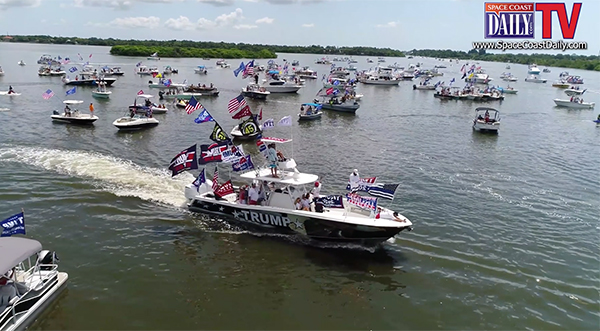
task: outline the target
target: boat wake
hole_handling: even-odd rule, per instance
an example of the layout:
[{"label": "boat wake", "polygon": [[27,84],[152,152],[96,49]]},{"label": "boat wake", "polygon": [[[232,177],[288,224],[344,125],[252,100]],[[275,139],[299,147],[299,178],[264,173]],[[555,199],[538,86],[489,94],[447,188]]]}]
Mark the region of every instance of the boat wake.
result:
[{"label": "boat wake", "polygon": [[10,111],[10,109],[8,108],[0,108],[0,112]]},{"label": "boat wake", "polygon": [[26,147],[19,146],[17,147],[0,147],[0,164],[11,163],[18,163],[36,167],[61,174],[88,180],[91,185],[105,191],[121,197],[135,197],[145,200],[159,203],[169,206],[180,207],[184,205],[186,201],[183,193],[185,185],[191,183],[194,179],[190,173],[184,173],[173,179],[167,169],[160,169],[141,166],[127,160],[94,152]]}]

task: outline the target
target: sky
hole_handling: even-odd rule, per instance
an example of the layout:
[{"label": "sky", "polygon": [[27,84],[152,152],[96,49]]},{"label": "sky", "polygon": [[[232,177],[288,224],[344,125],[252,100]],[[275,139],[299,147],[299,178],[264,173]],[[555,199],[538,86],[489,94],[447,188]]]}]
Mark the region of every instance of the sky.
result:
[{"label": "sky", "polygon": [[[423,49],[439,49],[470,50],[472,41],[489,41],[484,38],[484,1],[472,0],[0,0],[0,30],[0,34],[19,35],[42,35],[134,39],[218,41],[289,45],[319,45],[387,47],[400,50]],[[588,0],[583,2],[574,40],[588,42],[588,51],[567,51],[571,53],[599,55],[600,51],[600,0]],[[555,12],[552,19],[553,41],[562,39],[558,18]],[[541,40],[542,12],[535,12],[535,40]],[[570,18],[573,2],[545,0],[551,2],[565,3]]]}]

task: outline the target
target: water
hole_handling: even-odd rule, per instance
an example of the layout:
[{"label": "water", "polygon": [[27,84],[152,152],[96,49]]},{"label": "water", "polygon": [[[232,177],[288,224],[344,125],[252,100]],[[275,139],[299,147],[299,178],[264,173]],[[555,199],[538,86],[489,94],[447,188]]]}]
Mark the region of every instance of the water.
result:
[{"label": "water", "polygon": [[[471,132],[471,123],[477,103],[436,100],[429,91],[412,91],[412,82],[404,82],[398,87],[359,86],[364,98],[355,117],[326,112],[321,121],[273,129],[271,136],[294,137],[293,152],[301,170],[321,175],[326,193],[342,192],[350,170],[356,167],[364,177],[379,176],[381,182],[401,182],[395,201],[388,204],[414,221],[415,231],[402,233],[374,251],[339,248],[310,247],[281,238],[248,233],[219,220],[186,212],[183,188],[198,172],[184,173],[172,179],[166,168],[172,156],[195,143],[208,143],[213,124],[194,124],[193,116],[173,107],[167,115],[155,115],[162,123],[156,128],[132,134],[118,133],[112,122],[124,114],[138,91],[158,93],[147,88],[148,79],[133,74],[135,62],[175,67],[181,74],[171,76],[174,82],[214,83],[221,91],[219,98],[200,100],[227,131],[237,122],[226,113],[227,104],[246,83],[227,69],[210,69],[208,76],[194,75],[193,68],[201,63],[213,68],[215,60],[169,59],[153,62],[138,58],[112,57],[106,47],[10,44],[0,43],[0,63],[7,74],[0,79],[1,91],[12,85],[22,96],[0,99],[0,217],[7,217],[25,207],[28,236],[40,240],[46,248],[58,251],[62,269],[70,275],[68,289],[36,324],[33,329],[523,329],[599,329],[599,222],[600,208],[598,172],[600,129],[592,121],[599,111],[556,109],[552,99],[566,95],[549,84],[564,70],[584,77],[587,101],[600,102],[600,73],[557,68],[542,76],[549,79],[548,84],[525,83],[526,66],[513,65],[511,72],[522,80],[511,85],[520,90],[496,106],[502,114],[502,129],[496,137]],[[75,58],[92,53],[92,64],[120,65],[126,73],[114,85],[110,100],[93,100],[90,88],[80,88],[72,98],[94,103],[99,119],[91,129],[51,123],[51,110],[61,109],[66,89],[58,78],[38,77],[36,60],[44,53]],[[320,87],[320,81],[308,81],[298,95],[270,96],[267,102],[248,101],[257,112],[262,106],[265,119],[297,114],[301,102],[310,102]],[[297,60],[318,70],[320,77],[329,67],[313,64],[318,55],[280,55],[280,59]],[[388,59],[386,64],[423,62],[426,69],[441,62],[433,59]],[[505,63],[479,63],[499,82]],[[458,79],[461,65],[445,63],[443,80]],[[48,87],[57,95],[48,101],[40,97]],[[359,70],[369,68],[365,58],[357,57]],[[246,150],[256,154],[256,147],[247,144]],[[221,178],[230,176],[222,166]],[[22,58],[28,66],[16,66]]]}]

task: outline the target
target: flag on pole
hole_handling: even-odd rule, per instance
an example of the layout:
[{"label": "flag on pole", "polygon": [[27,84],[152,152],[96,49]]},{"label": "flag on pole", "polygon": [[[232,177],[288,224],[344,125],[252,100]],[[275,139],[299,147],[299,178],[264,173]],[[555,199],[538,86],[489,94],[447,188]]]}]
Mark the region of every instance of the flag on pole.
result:
[{"label": "flag on pole", "polygon": [[138,91],[137,95],[141,95],[144,94],[143,90],[139,90],[141,91]]},{"label": "flag on pole", "polygon": [[54,92],[52,90],[48,89],[42,96],[43,96],[43,98],[47,100],[54,96]]},{"label": "flag on pole", "polygon": [[240,94],[240,95],[233,99],[229,101],[228,106],[228,112],[231,113],[235,112],[236,111],[240,108],[246,105],[246,102],[242,94]]},{"label": "flag on pole", "polygon": [[262,106],[261,108],[258,115],[257,119],[260,121],[262,120],[262,113],[263,111]]},{"label": "flag on pole", "polygon": [[201,108],[204,110],[202,110],[194,121],[194,122],[199,124],[202,123],[213,121],[214,123],[214,119],[204,107]]},{"label": "flag on pole", "polygon": [[92,54],[91,55],[90,53],[89,58],[92,58]]},{"label": "flag on pole", "polygon": [[241,62],[239,67],[233,71],[236,78],[238,76],[240,72],[242,72],[243,69],[244,71],[245,66],[243,62]]},{"label": "flag on pole", "polygon": [[185,108],[186,111],[188,115],[192,113],[196,110],[203,108],[203,106],[192,96],[189,101]]},{"label": "flag on pole", "polygon": [[71,95],[76,93],[76,87],[74,87],[66,91],[66,95]]},{"label": "flag on pole", "polygon": [[170,163],[169,168],[172,172],[172,177],[184,171],[194,169],[198,169],[198,165],[196,155],[196,150],[197,146],[196,144],[184,150],[179,153],[172,159]]},{"label": "flag on pole", "polygon": [[200,173],[196,179],[192,184],[197,188],[197,191],[199,191],[200,186],[204,183],[206,182],[205,171],[205,169],[203,169]]},{"label": "flag on pole", "polygon": [[268,119],[263,122],[263,130],[269,128],[273,128],[274,126],[274,119]]},{"label": "flag on pole", "polygon": [[12,216],[0,222],[0,228],[1,232],[0,237],[8,237],[17,234],[21,234],[25,235],[26,233],[25,229],[24,214],[23,212]]},{"label": "flag on pole", "polygon": [[218,180],[219,178],[218,167],[215,167],[215,170],[213,176],[212,183],[212,187],[213,191],[216,191],[219,187]]},{"label": "flag on pole", "polygon": [[291,116],[286,116],[282,118],[281,119],[278,123],[278,126],[291,126],[292,124]]}]

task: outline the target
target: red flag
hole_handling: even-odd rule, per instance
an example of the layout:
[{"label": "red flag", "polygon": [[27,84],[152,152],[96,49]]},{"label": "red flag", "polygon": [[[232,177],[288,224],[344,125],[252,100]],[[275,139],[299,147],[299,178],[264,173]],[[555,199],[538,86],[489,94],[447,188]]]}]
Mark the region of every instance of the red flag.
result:
[{"label": "red flag", "polygon": [[332,88],[328,88],[326,91],[327,96],[328,95],[333,93],[334,91],[335,90],[331,87]]},{"label": "red flag", "polygon": [[90,53],[89,58],[92,58],[92,54],[91,55]]},{"label": "red flag", "polygon": [[137,94],[137,95],[141,95],[144,94],[143,90],[140,90]]},{"label": "red flag", "polygon": [[262,106],[261,108],[258,116],[258,120],[261,121],[262,119]]},{"label": "red flag", "polygon": [[247,116],[252,116],[252,112],[250,111],[250,107],[247,105],[246,105],[238,112],[231,117],[234,119],[240,119]]},{"label": "red flag", "polygon": [[229,194],[233,194],[234,192],[233,186],[230,180],[229,180],[222,185],[220,186],[214,192],[216,196],[223,197]]},{"label": "red flag", "polygon": [[215,169],[213,176],[212,183],[212,188],[215,193],[219,187],[218,180],[219,176],[218,172],[218,168],[216,166]]}]

